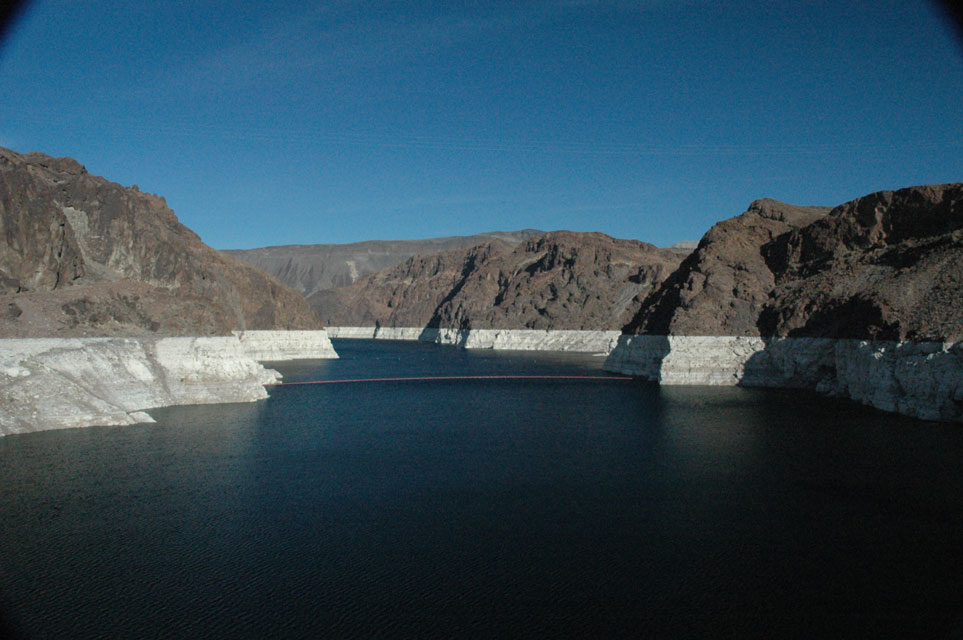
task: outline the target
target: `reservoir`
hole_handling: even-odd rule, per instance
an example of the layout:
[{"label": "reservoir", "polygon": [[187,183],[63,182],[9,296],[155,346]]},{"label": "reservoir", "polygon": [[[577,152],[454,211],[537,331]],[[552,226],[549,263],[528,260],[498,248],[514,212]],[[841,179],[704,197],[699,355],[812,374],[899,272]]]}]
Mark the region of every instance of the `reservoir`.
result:
[{"label": "reservoir", "polygon": [[600,357],[576,354],[476,351],[419,343],[337,339],[338,360],[283,363],[285,382],[382,378],[376,382],[279,386],[259,403],[173,407],[150,411],[157,424],[52,431],[0,438],[0,632],[26,638],[179,637],[217,638],[524,637],[784,638],[953,637],[963,631],[963,429],[960,425],[922,422],[807,393],[775,390],[708,387],[666,387],[604,374]]}]

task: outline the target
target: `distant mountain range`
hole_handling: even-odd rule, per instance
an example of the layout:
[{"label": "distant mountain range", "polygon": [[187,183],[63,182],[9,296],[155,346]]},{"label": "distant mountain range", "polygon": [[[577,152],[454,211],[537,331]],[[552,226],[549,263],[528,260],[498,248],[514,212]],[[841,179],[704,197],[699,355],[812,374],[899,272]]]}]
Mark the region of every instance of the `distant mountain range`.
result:
[{"label": "distant mountain range", "polygon": [[685,254],[634,240],[618,240],[603,234],[561,231],[543,234],[514,245],[498,240],[466,249],[415,256],[394,267],[369,275],[350,286],[311,295],[308,300],[328,324],[346,326],[443,327],[447,328],[618,329],[632,317],[642,300],[676,269]]},{"label": "distant mountain range", "polygon": [[[449,273],[457,264],[459,273],[470,256],[486,255],[491,257],[519,248],[519,255],[531,258],[524,243],[540,237],[565,238],[566,245],[573,246],[583,240],[592,245],[605,236],[611,244],[637,247],[645,244],[634,240],[616,240],[598,233],[556,232],[547,233],[533,228],[518,231],[492,232],[466,236],[454,236],[414,240],[369,241],[345,244],[284,245],[245,250],[230,250],[226,252],[262,269],[285,284],[302,293],[328,324],[348,324],[380,321],[400,323],[403,314],[409,323],[418,318],[430,319],[431,313],[423,308],[396,316],[390,321],[372,312],[379,299],[388,299],[392,295],[385,290],[375,293],[376,288],[386,286],[394,277],[392,267],[403,266],[414,259],[414,264],[434,263],[440,271],[431,277],[436,287],[441,273]],[[677,262],[695,248],[696,242],[680,242],[659,251],[668,260]],[[436,291],[426,292],[419,304],[428,306]],[[384,271],[380,286],[366,276]],[[600,291],[620,283],[594,282]],[[546,324],[547,320],[526,319],[526,323]],[[645,261],[628,260],[637,268]],[[354,284],[363,281],[364,293]],[[609,316],[618,317],[624,310],[620,310]],[[516,298],[524,297],[524,293],[516,291]],[[607,316],[604,324],[611,325],[611,318]]]},{"label": "distant mountain range", "polygon": [[225,252],[258,267],[308,297],[318,292],[351,285],[361,277],[397,265],[415,255],[430,254],[467,248],[493,241],[517,244],[545,232],[532,229],[516,231],[483,233],[469,236],[455,236],[413,240],[378,240],[344,244],[287,245],[243,250],[229,250]]},{"label": "distant mountain range", "polygon": [[630,334],[693,336],[771,336],[845,338],[954,342],[963,338],[963,186],[955,183],[877,192],[833,208],[792,205],[769,199],[755,200],[745,213],[715,224],[698,243],[684,243],[668,249],[593,233],[554,232],[531,237],[520,243],[493,241],[466,249],[414,256],[392,268],[363,277],[347,287],[313,292],[308,300],[329,325],[427,327],[458,329],[619,329]]}]

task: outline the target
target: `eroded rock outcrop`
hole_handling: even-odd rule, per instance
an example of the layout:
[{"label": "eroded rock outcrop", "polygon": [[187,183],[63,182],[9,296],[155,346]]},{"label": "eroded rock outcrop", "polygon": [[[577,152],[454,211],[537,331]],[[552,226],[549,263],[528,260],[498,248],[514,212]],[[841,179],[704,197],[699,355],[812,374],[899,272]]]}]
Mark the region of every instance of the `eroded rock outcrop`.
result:
[{"label": "eroded rock outcrop", "polygon": [[760,249],[784,233],[803,227],[827,215],[829,207],[800,207],[769,199],[754,201],[744,214],[716,223],[704,236],[696,248],[650,297],[642,302],[635,317],[626,326],[624,332],[660,335],[758,335],[758,316],[775,284],[776,275],[771,271]]},{"label": "eroded rock outcrop", "polygon": [[467,249],[415,256],[394,267],[366,276],[353,285],[329,292],[330,297],[311,296],[309,301],[319,312],[326,324],[344,326],[429,327],[437,310],[447,298],[455,296],[471,275],[500,256],[512,252],[512,245],[499,241],[495,241]]},{"label": "eroded rock outcrop", "polygon": [[121,425],[153,421],[146,410],[169,405],[256,401],[268,397],[264,386],[279,382],[281,374],[260,364],[266,361],[338,358],[325,331],[248,331],[229,336],[192,337],[56,338],[0,339],[0,435],[75,427]]},{"label": "eroded rock outcrop", "polygon": [[672,272],[682,259],[680,253],[633,240],[618,240],[602,234],[559,231],[533,238],[515,247],[498,241],[464,250],[411,258],[397,267],[368,276],[352,286],[336,291],[337,301],[329,307],[316,303],[327,325],[342,326],[418,327],[461,330],[500,329],[617,330],[630,319],[638,305]]},{"label": "eroded rock outcrop", "polygon": [[777,279],[757,322],[760,335],[952,342],[963,337],[963,183],[917,187],[875,193],[837,207],[828,216],[808,226],[786,233],[763,246],[760,252]]},{"label": "eroded rock outcrop", "polygon": [[771,201],[757,201],[742,215],[713,226],[683,265],[645,302],[623,336],[605,364],[609,370],[646,376],[663,384],[727,384],[803,388],[846,397],[882,409],[927,419],[963,421],[963,356],[958,345],[963,329],[963,184],[947,184],[874,193],[832,209],[798,208]]},{"label": "eroded rock outcrop", "polygon": [[180,223],[162,198],[91,175],[83,166],[70,158],[55,158],[36,153],[20,154],[0,147],[0,337],[111,335],[145,335],[157,332],[176,335],[226,335],[236,329],[321,329],[317,316],[297,293],[242,261],[213,250]]},{"label": "eroded rock outcrop", "polygon": [[270,362],[303,359],[334,359],[339,358],[330,341],[327,331],[301,331],[293,330],[285,331],[252,330],[233,332],[240,342],[242,348],[247,355],[259,362]]},{"label": "eroded rock outcrop", "polygon": [[531,229],[517,231],[484,233],[468,236],[456,236],[411,240],[376,240],[344,244],[287,245],[243,250],[229,250],[225,252],[256,266],[307,297],[312,296],[319,300],[329,299],[331,290],[348,286],[365,276],[397,265],[414,256],[453,251],[497,241],[515,245],[544,232]]},{"label": "eroded rock outcrop", "polygon": [[963,184],[914,187],[871,194],[835,208],[796,207],[771,200],[755,201],[744,214],[716,224],[703,238],[698,247],[648,300],[625,328],[629,334],[704,336],[779,336],[934,341],[957,341],[963,332],[963,244]]}]

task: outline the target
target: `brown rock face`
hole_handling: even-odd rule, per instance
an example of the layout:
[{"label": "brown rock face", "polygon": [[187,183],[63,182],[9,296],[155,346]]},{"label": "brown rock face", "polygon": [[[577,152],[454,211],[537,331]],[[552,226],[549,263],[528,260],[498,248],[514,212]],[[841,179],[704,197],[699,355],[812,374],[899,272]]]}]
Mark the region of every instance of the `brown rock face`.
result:
[{"label": "brown rock face", "polygon": [[951,184],[908,188],[871,194],[835,208],[795,207],[770,200],[754,202],[744,214],[716,224],[704,237],[698,247],[643,305],[626,330],[630,332],[670,335],[727,335],[899,339],[956,341],[963,335],[963,216],[963,185]]},{"label": "brown rock face", "polygon": [[627,333],[644,333],[662,335],[758,335],[757,319],[775,283],[775,278],[761,253],[761,247],[782,234],[820,219],[831,210],[826,207],[799,207],[768,199],[754,201],[742,215],[715,224],[704,236],[695,250],[652,296],[644,301],[637,315],[623,330]]},{"label": "brown rock face", "polygon": [[366,276],[350,286],[314,294],[308,298],[310,304],[317,309],[326,324],[337,326],[373,326],[426,327],[433,319],[436,311],[446,298],[459,290],[466,278],[476,269],[494,259],[497,255],[511,252],[513,246],[497,241],[466,249],[414,256],[394,267]]},{"label": "brown rock face", "polygon": [[631,316],[637,307],[681,261],[680,253],[631,240],[619,240],[597,233],[577,233],[561,231],[539,236],[515,247],[498,241],[466,250],[414,257],[396,267],[371,275],[325,298],[313,297],[309,299],[329,325],[457,328],[462,329],[619,329]]},{"label": "brown rock face", "polygon": [[819,222],[785,234],[763,247],[762,254],[778,279],[758,322],[762,335],[950,341],[963,339],[963,183],[915,187],[871,194],[840,206]]},{"label": "brown rock face", "polygon": [[230,250],[225,252],[256,266],[307,297],[316,294],[326,297],[326,291],[352,284],[363,276],[395,266],[416,255],[424,255],[466,249],[491,242],[501,241],[514,245],[545,232],[530,229],[517,231],[484,233],[470,236],[455,236],[413,240],[378,240],[344,244],[286,245],[244,250]]},{"label": "brown rock face", "polygon": [[243,262],[213,250],[181,224],[162,198],[91,175],[77,162],[68,158],[53,158],[38,153],[21,154],[0,147],[0,310],[0,336],[61,335],[117,335],[159,332],[174,334],[225,334],[234,329],[320,328],[318,317],[298,294]]}]

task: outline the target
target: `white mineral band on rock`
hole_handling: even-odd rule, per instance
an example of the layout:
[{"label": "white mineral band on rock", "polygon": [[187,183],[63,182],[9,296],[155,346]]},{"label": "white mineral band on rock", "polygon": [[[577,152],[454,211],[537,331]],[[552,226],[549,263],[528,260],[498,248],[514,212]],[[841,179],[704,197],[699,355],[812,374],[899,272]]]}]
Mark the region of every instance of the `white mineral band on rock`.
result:
[{"label": "white mineral band on rock", "polygon": [[328,335],[333,338],[352,338],[420,341],[459,346],[470,349],[566,351],[607,354],[615,348],[621,333],[617,331],[505,329],[473,329],[469,330],[405,327],[327,327]]},{"label": "white mineral band on rock", "polygon": [[690,336],[622,335],[616,331],[536,330],[468,330],[377,327],[328,327],[332,338],[366,338],[425,341],[474,348],[589,352],[608,355],[604,367],[607,371],[643,377],[667,385],[737,385],[753,387],[798,388],[851,399],[882,410],[929,420],[963,421],[963,346],[959,343],[878,341],[820,338],[765,338],[749,336]]},{"label": "white mineral band on rock", "polygon": [[329,359],[338,357],[325,330],[295,330],[287,331],[265,330],[250,330],[246,331],[234,331],[246,353],[255,360],[265,362],[299,359]]},{"label": "white mineral band on rock", "polygon": [[153,421],[143,410],[162,406],[254,401],[267,397],[264,386],[280,381],[280,373],[259,364],[260,359],[273,361],[337,357],[324,331],[266,332],[246,332],[244,336],[141,338],[0,339],[0,435],[96,425],[122,425]]},{"label": "white mineral band on rock", "polygon": [[621,336],[603,367],[608,371],[642,376],[666,385],[738,385],[755,387],[800,388],[851,399],[876,408],[928,420],[963,421],[963,346],[959,343],[878,341],[820,338],[769,338],[726,336],[638,336]]}]

